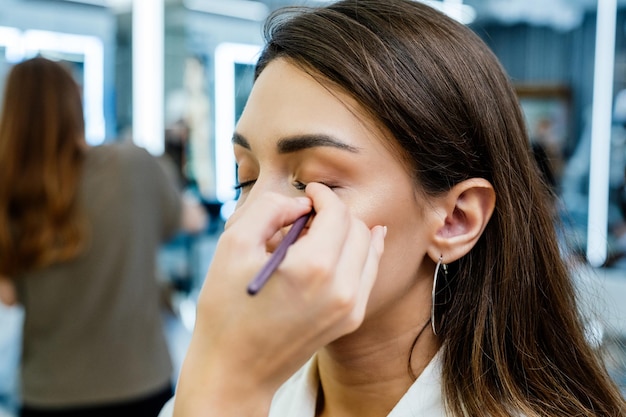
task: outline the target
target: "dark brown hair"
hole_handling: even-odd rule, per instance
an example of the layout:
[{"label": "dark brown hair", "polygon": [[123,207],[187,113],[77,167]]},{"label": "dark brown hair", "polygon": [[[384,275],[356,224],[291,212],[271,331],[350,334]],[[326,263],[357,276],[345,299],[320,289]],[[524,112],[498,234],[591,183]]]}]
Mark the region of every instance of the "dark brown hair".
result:
[{"label": "dark brown hair", "polygon": [[272,59],[283,58],[352,95],[381,125],[391,132],[409,159],[417,188],[432,196],[443,193],[459,182],[476,176],[489,180],[497,195],[495,211],[478,243],[469,254],[451,265],[451,300],[436,314],[443,343],[443,382],[447,407],[456,416],[503,416],[524,414],[528,416],[617,416],[626,414],[623,398],[586,341],[569,272],[562,259],[551,212],[551,199],[534,163],[522,115],[512,86],[495,56],[471,30],[427,6],[410,0],[344,0],[321,8],[289,8],[276,12],[268,21],[265,31],[267,44],[256,67],[256,77]]},{"label": "dark brown hair", "polygon": [[0,274],[14,277],[25,271],[73,258],[78,254],[83,244],[85,229],[77,197],[84,155],[84,124],[81,93],[78,86],[67,69],[60,64],[41,57],[37,57],[17,64],[12,68],[6,80],[5,93],[0,120]]}]

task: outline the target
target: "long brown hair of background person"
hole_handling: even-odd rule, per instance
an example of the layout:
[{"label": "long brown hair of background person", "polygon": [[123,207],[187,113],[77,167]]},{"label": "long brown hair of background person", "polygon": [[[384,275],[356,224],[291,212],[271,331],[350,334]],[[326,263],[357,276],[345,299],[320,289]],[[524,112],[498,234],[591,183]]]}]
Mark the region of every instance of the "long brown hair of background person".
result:
[{"label": "long brown hair of background person", "polygon": [[12,277],[28,269],[34,269],[75,257],[83,247],[87,232],[77,197],[85,151],[84,124],[81,94],[69,71],[57,64],[43,58],[34,58],[19,65],[8,76],[0,121],[0,275]]}]

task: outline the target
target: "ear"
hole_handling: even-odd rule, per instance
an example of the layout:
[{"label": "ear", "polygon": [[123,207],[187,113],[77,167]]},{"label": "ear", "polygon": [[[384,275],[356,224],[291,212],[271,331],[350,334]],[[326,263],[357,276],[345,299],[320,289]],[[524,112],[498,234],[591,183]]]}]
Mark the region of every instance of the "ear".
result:
[{"label": "ear", "polygon": [[456,185],[437,202],[439,213],[446,213],[442,223],[439,225],[433,238],[433,244],[429,251],[430,258],[436,261],[441,256],[445,263],[453,262],[467,254],[474,246],[482,234],[494,210],[496,197],[494,188],[490,182],[481,178],[471,178]]}]

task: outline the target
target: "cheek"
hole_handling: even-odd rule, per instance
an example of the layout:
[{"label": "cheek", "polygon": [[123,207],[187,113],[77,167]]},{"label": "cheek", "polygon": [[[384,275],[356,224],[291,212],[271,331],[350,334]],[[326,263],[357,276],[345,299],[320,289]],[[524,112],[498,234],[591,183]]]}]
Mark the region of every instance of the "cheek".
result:
[{"label": "cheek", "polygon": [[387,225],[388,231],[385,240],[385,250],[379,266],[379,277],[372,295],[374,304],[383,303],[389,299],[396,299],[418,280],[418,271],[426,253],[428,242],[428,228],[423,215],[423,209],[413,197],[411,191],[395,189],[388,194],[379,194],[377,198],[350,204],[353,214],[365,222],[370,228],[376,225]]},{"label": "cheek", "polygon": [[423,302],[423,297],[429,293],[427,277],[420,273],[426,251],[426,247],[423,237],[423,231],[412,227],[405,227],[400,227],[389,228],[385,241],[385,249],[379,265],[378,276],[371,293],[367,308],[369,317],[392,308],[396,309],[408,305],[410,311],[417,311]]},{"label": "cheek", "polygon": [[412,190],[390,188],[384,193],[358,193],[372,196],[365,199],[344,200],[354,215],[363,221],[371,228],[377,225],[387,226],[388,230],[386,241],[398,240],[406,244],[415,243],[424,239],[419,238],[426,233],[423,229],[423,210],[411,194]]},{"label": "cheek", "polygon": [[417,271],[426,252],[425,240],[421,231],[415,228],[409,227],[388,227],[388,231],[385,240],[385,250],[379,268],[379,276],[384,279],[391,279],[400,281],[404,285],[410,285],[410,281],[416,276]]}]

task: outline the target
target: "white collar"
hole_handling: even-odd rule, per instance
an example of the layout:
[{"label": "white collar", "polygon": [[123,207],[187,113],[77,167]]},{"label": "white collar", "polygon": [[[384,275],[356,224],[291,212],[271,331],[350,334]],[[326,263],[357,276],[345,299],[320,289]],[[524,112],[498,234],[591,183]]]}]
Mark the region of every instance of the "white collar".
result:
[{"label": "white collar", "polygon": [[[316,400],[319,383],[319,377],[316,357],[313,357],[276,392],[271,405],[269,417],[315,417]],[[399,401],[387,417],[441,417],[445,415],[441,389],[441,364],[440,353],[437,353],[418,378]]]}]

